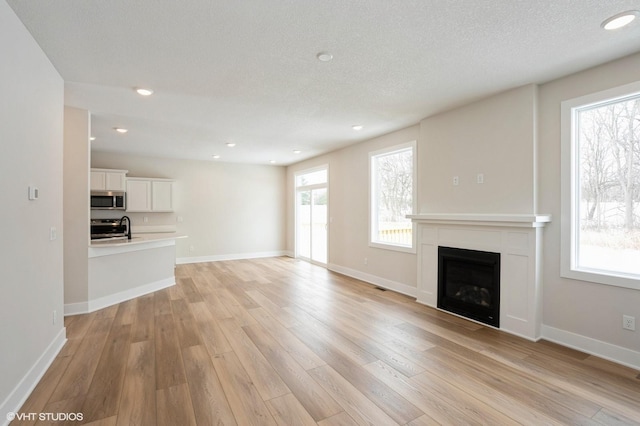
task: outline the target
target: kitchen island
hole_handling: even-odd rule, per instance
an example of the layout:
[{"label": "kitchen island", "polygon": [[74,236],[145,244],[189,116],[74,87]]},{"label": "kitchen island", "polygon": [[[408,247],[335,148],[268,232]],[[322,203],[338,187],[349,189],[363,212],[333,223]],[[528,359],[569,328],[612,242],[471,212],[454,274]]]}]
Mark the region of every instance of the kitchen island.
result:
[{"label": "kitchen island", "polygon": [[187,238],[187,236],[171,232],[165,233],[142,233],[134,234],[130,240],[125,239],[101,240],[92,240],[89,246],[89,258],[129,252],[134,251],[143,250],[154,247],[175,246],[175,239]]},{"label": "kitchen island", "polygon": [[89,267],[88,272],[88,302],[65,306],[65,315],[90,312],[168,287],[175,285],[175,265],[176,255],[175,250],[176,240],[187,236],[174,233],[167,233],[147,234],[134,234],[131,240],[92,241],[88,248]]}]

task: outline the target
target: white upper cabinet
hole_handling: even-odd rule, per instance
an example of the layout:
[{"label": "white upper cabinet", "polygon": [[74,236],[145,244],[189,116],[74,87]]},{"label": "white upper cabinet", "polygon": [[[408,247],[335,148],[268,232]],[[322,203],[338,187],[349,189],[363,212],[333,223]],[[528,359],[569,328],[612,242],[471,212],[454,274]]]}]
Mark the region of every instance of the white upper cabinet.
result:
[{"label": "white upper cabinet", "polygon": [[125,191],[126,187],[125,183],[126,179],[127,170],[99,169],[91,168],[90,185],[90,190],[109,191]]},{"label": "white upper cabinet", "polygon": [[126,187],[125,184],[126,178],[126,173],[114,172],[105,172],[105,190],[121,191],[125,191]]},{"label": "white upper cabinet", "polygon": [[106,185],[105,174],[106,173],[102,172],[91,171],[90,178],[90,190],[105,190]]},{"label": "white upper cabinet", "polygon": [[152,203],[152,211],[172,212],[174,210],[173,201],[173,189],[174,181],[165,181],[153,180],[151,183],[152,193],[151,197]]},{"label": "white upper cabinet", "polygon": [[171,212],[174,210],[173,197],[173,180],[165,179],[139,178],[127,178],[127,212]]},{"label": "white upper cabinet", "polygon": [[140,179],[128,178],[126,185],[126,211],[131,212],[147,212],[151,211],[151,182],[146,179]]}]

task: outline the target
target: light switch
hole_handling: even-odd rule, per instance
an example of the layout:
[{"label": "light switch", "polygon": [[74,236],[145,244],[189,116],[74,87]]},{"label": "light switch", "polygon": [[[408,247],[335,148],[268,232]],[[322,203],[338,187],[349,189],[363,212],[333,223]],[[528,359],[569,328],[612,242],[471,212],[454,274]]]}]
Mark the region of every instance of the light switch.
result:
[{"label": "light switch", "polygon": [[57,229],[55,227],[51,227],[50,230],[50,241],[53,241],[57,239]]}]

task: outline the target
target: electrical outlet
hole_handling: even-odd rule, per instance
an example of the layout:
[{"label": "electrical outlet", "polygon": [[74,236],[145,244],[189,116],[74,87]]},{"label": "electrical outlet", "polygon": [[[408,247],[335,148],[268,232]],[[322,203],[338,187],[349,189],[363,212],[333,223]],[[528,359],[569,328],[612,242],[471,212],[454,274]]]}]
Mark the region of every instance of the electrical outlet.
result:
[{"label": "electrical outlet", "polygon": [[454,176],[453,179],[453,184],[454,186],[458,186],[459,184],[459,178],[458,176]]},{"label": "electrical outlet", "polygon": [[39,189],[36,187],[32,185],[31,184],[28,188],[28,199],[31,200],[37,200],[39,197]]},{"label": "electrical outlet", "polygon": [[55,309],[53,312],[53,325],[55,325],[57,321],[57,312]]},{"label": "electrical outlet", "polygon": [[484,174],[480,173],[478,174],[477,175],[477,183],[479,184],[483,184],[484,182]]},{"label": "electrical outlet", "polygon": [[368,265],[368,258],[365,257],[364,260],[364,265]]},{"label": "electrical outlet", "polygon": [[622,325],[623,329],[629,330],[631,331],[635,331],[635,317],[626,315],[623,315],[623,320]]}]

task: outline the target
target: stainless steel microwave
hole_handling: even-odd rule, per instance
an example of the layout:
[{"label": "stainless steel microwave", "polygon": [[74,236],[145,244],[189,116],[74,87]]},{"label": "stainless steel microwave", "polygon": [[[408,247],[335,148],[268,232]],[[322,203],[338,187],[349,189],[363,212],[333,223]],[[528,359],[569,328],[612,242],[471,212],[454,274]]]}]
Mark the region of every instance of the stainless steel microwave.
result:
[{"label": "stainless steel microwave", "polygon": [[119,191],[91,191],[90,200],[90,205],[92,210],[126,210],[126,196],[125,192]]}]

